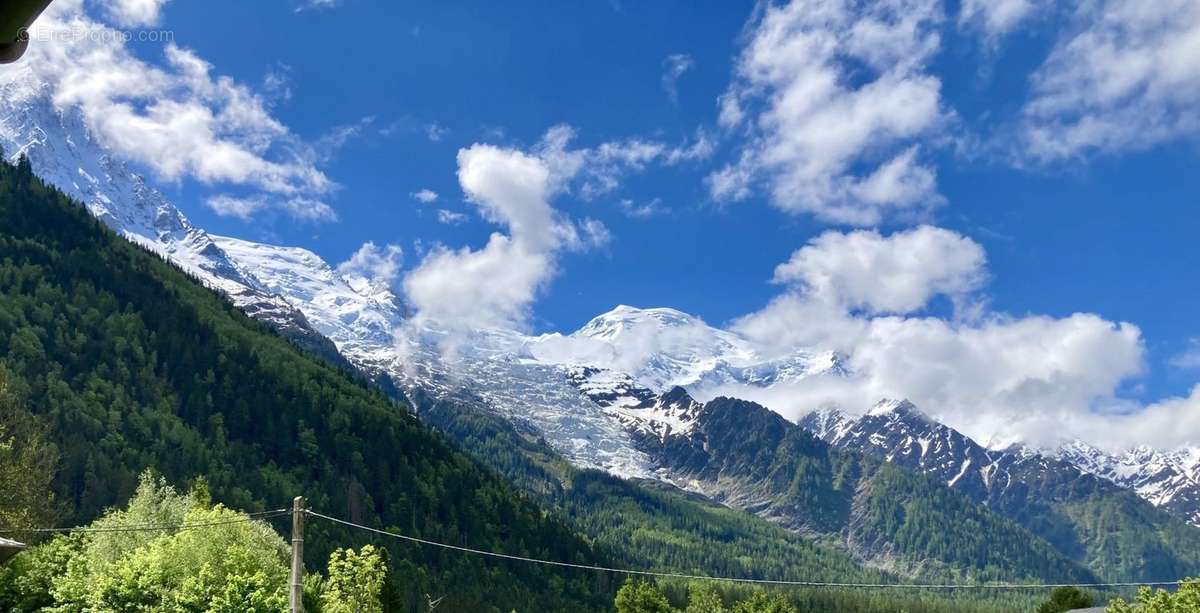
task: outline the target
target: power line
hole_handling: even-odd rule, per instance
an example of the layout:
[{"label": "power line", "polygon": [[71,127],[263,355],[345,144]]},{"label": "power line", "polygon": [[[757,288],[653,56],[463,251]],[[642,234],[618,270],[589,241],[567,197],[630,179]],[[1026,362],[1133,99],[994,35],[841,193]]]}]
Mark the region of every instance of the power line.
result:
[{"label": "power line", "polygon": [[240,517],[233,519],[215,521],[174,524],[134,524],[121,526],[33,528],[25,529],[8,529],[0,530],[0,534],[55,533],[103,533],[149,531],[163,531],[182,530],[227,525],[277,517],[289,513],[288,508],[279,510],[256,512],[244,514]]},{"label": "power line", "polygon": [[306,509],[305,514],[351,527],[411,542],[478,555],[536,564],[629,575],[676,579],[787,586],[849,588],[947,589],[994,589],[1007,590],[1040,589],[1063,587],[1114,587],[1171,586],[1183,584],[1185,580],[1142,582],[1032,584],[1007,583],[955,584],[922,584],[858,583],[777,580],[697,575],[678,573],[627,569],[556,561],[501,553],[453,545],[386,531],[329,516]]},{"label": "power line", "polygon": [[[1072,583],[1035,584],[1031,583],[926,584],[900,583],[865,583],[763,579],[698,575],[682,573],[628,569],[541,559],[459,546],[386,531],[322,514],[311,510],[304,510],[305,514],[357,529],[410,542],[477,555],[535,564],[646,577],[768,585],[805,587],[903,589],[989,589],[1008,590],[1043,589],[1061,587],[1084,587],[1097,588],[1106,587],[1173,586],[1183,584],[1185,580],[1142,582]],[[14,529],[0,530],[0,534],[39,533],[97,533],[181,530],[212,527],[269,519],[291,513],[289,509],[247,513],[240,517],[228,520],[174,524],[141,524],[107,527],[77,527]]]}]

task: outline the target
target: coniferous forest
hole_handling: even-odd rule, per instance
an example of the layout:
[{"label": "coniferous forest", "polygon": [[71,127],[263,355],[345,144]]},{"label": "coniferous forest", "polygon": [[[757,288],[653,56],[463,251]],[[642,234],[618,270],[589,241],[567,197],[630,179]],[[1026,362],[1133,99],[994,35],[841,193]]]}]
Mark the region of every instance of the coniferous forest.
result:
[{"label": "coniferous forest", "polygon": [[[885,571],[865,569],[843,551],[802,537],[755,517],[665,490],[573,468],[542,443],[528,439],[496,419],[444,403],[432,403],[423,414],[449,438],[419,420],[401,400],[385,395],[354,374],[306,354],[163,259],[113,234],[78,205],[36,179],[25,161],[17,165],[0,164],[0,373],[7,394],[33,416],[56,457],[51,484],[53,501],[36,521],[85,526],[130,502],[150,471],[183,490],[201,486],[208,504],[189,513],[261,512],[285,507],[301,493],[311,508],[356,522],[447,543],[560,561],[707,574],[890,583],[901,580]],[[499,561],[376,538],[316,520],[308,525],[306,564],[323,573],[332,554],[342,548],[385,546],[387,586],[380,591],[383,611],[422,611],[432,597],[444,597],[441,611],[610,611],[624,579],[610,574]],[[772,591],[772,597],[805,611],[997,611],[1025,609],[1044,595],[1000,593],[962,596],[810,588]],[[696,588],[686,582],[663,581],[657,589],[682,607]],[[52,560],[73,545],[52,540],[33,548],[31,560]],[[759,599],[753,590],[727,586],[710,593],[729,603]],[[286,535],[286,518],[273,518],[274,530]],[[911,489],[913,484],[894,474],[892,486]],[[952,549],[963,544],[928,541],[929,546]],[[894,509],[878,508],[879,517],[897,517]],[[23,604],[10,601],[0,604],[18,611]],[[921,508],[897,495],[893,501]]]},{"label": "coniferous forest", "polygon": [[[54,485],[58,521],[70,525],[88,523],[108,508],[122,505],[134,494],[141,471],[152,469],[178,485],[205,476],[214,499],[245,512],[287,507],[295,495],[306,495],[310,508],[355,521],[444,542],[566,561],[593,562],[601,559],[590,545],[492,473],[466,458],[404,407],[338,369],[307,356],[168,263],[108,231],[81,206],[39,181],[25,161],[16,166],[0,163],[0,366],[13,394],[46,425],[59,456]],[[415,610],[427,593],[447,596],[446,609],[506,611],[532,605],[544,610],[603,610],[616,590],[607,577],[485,560],[418,546],[388,543],[397,610]],[[314,521],[307,530],[306,562],[317,569],[337,547],[362,546],[364,535]]]}]

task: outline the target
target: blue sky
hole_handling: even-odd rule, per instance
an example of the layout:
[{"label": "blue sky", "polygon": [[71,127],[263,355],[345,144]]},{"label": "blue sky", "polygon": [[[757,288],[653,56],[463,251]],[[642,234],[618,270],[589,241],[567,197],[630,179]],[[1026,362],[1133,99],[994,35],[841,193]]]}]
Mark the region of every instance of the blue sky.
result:
[{"label": "blue sky", "polygon": [[[1200,91],[1200,72],[1173,41],[1192,40],[1198,32],[1151,15],[1110,25],[1104,17],[1128,17],[1138,4],[1123,0],[1084,4],[1007,0],[992,3],[898,0],[837,7],[827,22],[813,17],[818,3],[660,2],[388,2],[361,0],[323,3],[153,0],[159,14],[117,25],[173,30],[176,43],[260,98],[263,106],[335,187],[320,194],[337,219],[303,220],[268,206],[242,217],[219,214],[209,203],[216,194],[246,196],[262,186],[184,173],[164,178],[151,159],[142,165],[197,224],[216,233],[310,248],[332,263],[346,261],[366,242],[400,245],[409,272],[435,247],[479,249],[506,226],[481,208],[487,189],[468,199],[459,176],[459,151],[484,143],[509,152],[533,152],[554,125],[574,128],[571,150],[595,150],[605,143],[654,142],[665,152],[643,165],[614,165],[611,187],[589,193],[587,169],[567,177],[548,199],[561,219],[600,221],[609,239],[601,245],[553,247],[552,265],[520,323],[535,331],[572,330],[616,304],[672,306],[724,325],[761,310],[776,297],[806,290],[771,281],[778,266],[822,233],[878,232],[884,237],[926,224],[951,231],[986,251],[985,282],[932,293],[917,309],[894,311],[860,303],[865,314],[961,320],[965,301],[995,318],[1065,317],[1081,312],[1140,327],[1143,373],[1125,367],[1111,382],[1117,398],[1142,402],[1189,394],[1198,373],[1173,359],[1195,348],[1197,291],[1196,133],[1200,128],[1185,94]],[[876,125],[840,165],[837,150],[854,137],[852,120],[825,141],[823,122],[794,119],[772,124],[773,95],[821,74],[832,69],[847,100],[882,82],[915,87],[861,102]],[[850,220],[833,208],[843,199],[868,198],[864,186],[822,191],[826,177],[859,179],[911,150],[908,178]],[[1114,67],[1102,61],[1105,42],[1153,50],[1145,65]],[[786,56],[795,41],[837,41],[839,47],[814,69],[811,53]],[[165,65],[163,44],[131,43],[131,53],[150,65]],[[878,7],[894,38],[869,39],[860,28]],[[699,139],[712,147],[703,155],[668,163],[666,150],[693,147]],[[747,178],[723,194],[713,184],[722,169],[742,170]],[[723,119],[721,98],[738,98],[743,120]],[[750,48],[759,48],[771,73],[755,73]],[[1181,1],[1174,13],[1200,16],[1196,3]],[[902,91],[918,96],[880,116]],[[422,204],[411,195],[427,188],[438,200]],[[438,209],[462,217],[453,224],[439,220]],[[918,36],[896,25],[910,17]],[[1114,93],[1127,78],[1141,85]],[[104,5],[88,4],[91,14],[104,15]]]}]

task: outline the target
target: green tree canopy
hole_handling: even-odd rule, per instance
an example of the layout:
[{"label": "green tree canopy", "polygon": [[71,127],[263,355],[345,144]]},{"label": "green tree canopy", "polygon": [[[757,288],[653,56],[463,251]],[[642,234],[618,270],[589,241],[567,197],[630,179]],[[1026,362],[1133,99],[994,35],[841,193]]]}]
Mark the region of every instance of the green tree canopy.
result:
[{"label": "green tree canopy", "polygon": [[1049,599],[1038,607],[1037,613],[1061,613],[1077,609],[1090,607],[1094,605],[1094,600],[1091,595],[1075,587],[1060,587],[1053,590]]},{"label": "green tree canopy", "polygon": [[358,553],[351,549],[338,549],[331,555],[328,567],[329,576],[322,586],[321,600],[321,613],[382,613],[381,593],[386,580],[386,566],[380,551],[371,545],[365,545]]},{"label": "green tree canopy", "polygon": [[[282,613],[288,609],[287,589],[290,551],[285,541],[267,524],[209,501],[202,479],[191,493],[181,494],[161,478],[144,473],[135,494],[125,508],[114,510],[76,534],[58,537],[17,557],[12,565],[0,571],[0,611],[19,613],[48,610],[65,613],[92,611],[137,611],[147,613]],[[387,578],[383,552],[368,544],[359,550],[338,550],[330,558],[328,580],[314,573],[305,588],[314,613],[382,613],[381,595]],[[185,526],[181,529],[143,529],[158,526]]]},{"label": "green tree canopy", "polygon": [[24,529],[51,523],[54,517],[51,484],[58,452],[46,439],[45,426],[22,406],[10,389],[7,372],[0,368],[0,489],[0,530]]},{"label": "green tree canopy", "polygon": [[1200,611],[1200,579],[1192,579],[1180,585],[1178,591],[1170,592],[1162,589],[1152,590],[1147,587],[1142,587],[1132,604],[1119,598],[1113,600],[1108,607],[1108,613],[1189,613]]},{"label": "green tree canopy", "polygon": [[732,613],[799,613],[796,607],[787,601],[782,595],[778,595],[773,598],[769,597],[764,590],[756,590],[751,597],[736,604],[732,609]]},{"label": "green tree canopy", "polygon": [[675,609],[670,604],[665,595],[653,584],[648,581],[629,579],[618,592],[615,601],[617,613],[675,613]]},{"label": "green tree canopy", "polygon": [[719,592],[710,586],[702,585],[697,585],[692,587],[689,593],[689,600],[685,613],[727,613],[728,611]]},{"label": "green tree canopy", "polygon": [[[64,539],[70,553],[62,572],[49,581],[51,597],[60,611],[200,611],[218,613],[285,611],[289,550],[283,539],[266,523],[249,520],[246,516],[221,506],[207,507],[198,503],[197,497],[180,494],[161,479],[144,473],[135,494],[125,509],[112,511],[89,526],[100,532],[82,532]],[[205,525],[199,528],[176,530],[132,530],[149,525]]]}]

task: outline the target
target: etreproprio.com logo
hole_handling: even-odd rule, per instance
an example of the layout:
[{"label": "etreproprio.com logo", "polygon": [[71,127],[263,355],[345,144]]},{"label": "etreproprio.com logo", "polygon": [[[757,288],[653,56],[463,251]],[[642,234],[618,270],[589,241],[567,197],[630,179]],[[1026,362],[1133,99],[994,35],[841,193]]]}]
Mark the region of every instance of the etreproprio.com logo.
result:
[{"label": "etreproprio.com logo", "polygon": [[69,27],[43,28],[45,27],[23,28],[19,31],[17,41],[22,42],[70,44],[80,42],[103,44],[118,44],[135,42],[162,43],[174,42],[176,36],[172,30],[123,30],[101,27],[91,27],[73,26]]}]

